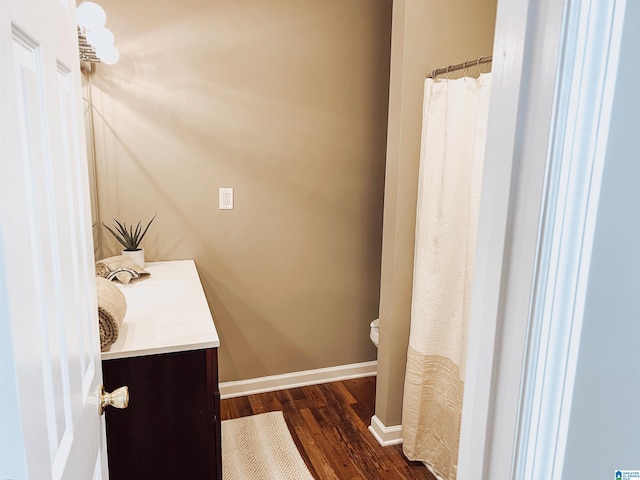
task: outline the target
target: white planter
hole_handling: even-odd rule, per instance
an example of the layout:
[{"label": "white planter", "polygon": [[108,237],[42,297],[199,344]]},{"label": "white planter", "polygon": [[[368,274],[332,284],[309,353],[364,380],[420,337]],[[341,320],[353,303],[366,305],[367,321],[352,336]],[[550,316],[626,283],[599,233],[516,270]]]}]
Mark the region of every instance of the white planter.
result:
[{"label": "white planter", "polygon": [[133,251],[125,250],[121,250],[121,254],[128,257],[135,263],[144,269],[145,264],[144,249],[139,249]]}]

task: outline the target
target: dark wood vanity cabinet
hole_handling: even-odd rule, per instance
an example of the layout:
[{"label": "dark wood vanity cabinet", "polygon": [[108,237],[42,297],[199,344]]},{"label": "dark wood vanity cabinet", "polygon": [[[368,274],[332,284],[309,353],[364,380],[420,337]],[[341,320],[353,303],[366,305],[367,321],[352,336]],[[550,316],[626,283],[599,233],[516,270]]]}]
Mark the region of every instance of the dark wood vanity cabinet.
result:
[{"label": "dark wood vanity cabinet", "polygon": [[105,410],[106,431],[109,474],[110,480],[221,480],[221,452],[220,405],[218,379],[218,357],[219,337],[193,260],[146,262],[145,269],[150,275],[138,281],[118,285],[126,300],[126,313],[116,342],[106,351],[102,352],[103,385],[108,393],[127,385],[130,398],[128,408],[120,410],[110,407]]},{"label": "dark wood vanity cabinet", "polygon": [[130,398],[129,407],[122,410],[109,408],[105,411],[109,472],[110,480],[168,480],[172,479],[205,480],[221,480],[221,457],[220,406],[218,382],[217,348],[205,348],[194,350],[103,360],[102,364],[105,389],[110,392],[123,385],[128,386]]}]

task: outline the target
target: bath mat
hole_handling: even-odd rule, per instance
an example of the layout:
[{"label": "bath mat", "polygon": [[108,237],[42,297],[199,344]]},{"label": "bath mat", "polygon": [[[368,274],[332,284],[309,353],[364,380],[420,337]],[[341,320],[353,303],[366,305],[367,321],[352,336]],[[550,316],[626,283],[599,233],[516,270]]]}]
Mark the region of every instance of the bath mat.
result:
[{"label": "bath mat", "polygon": [[222,463],[224,480],[314,480],[299,452],[292,438],[281,411],[277,411],[257,415],[222,421]]}]

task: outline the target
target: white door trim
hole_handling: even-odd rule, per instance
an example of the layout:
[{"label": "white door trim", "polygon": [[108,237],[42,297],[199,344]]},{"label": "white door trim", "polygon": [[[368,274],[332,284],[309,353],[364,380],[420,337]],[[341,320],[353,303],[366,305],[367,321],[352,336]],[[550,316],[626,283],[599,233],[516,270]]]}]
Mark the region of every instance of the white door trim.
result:
[{"label": "white door trim", "polygon": [[564,53],[560,66],[553,130],[540,250],[540,261],[536,281],[524,372],[521,408],[514,466],[514,478],[526,480],[563,478],[562,474],[586,295],[588,278],[615,85],[626,0],[612,2],[584,1],[571,3],[565,16]]},{"label": "white door trim", "polygon": [[[615,72],[617,23],[622,18],[623,2],[604,16],[599,12],[588,15],[590,8],[606,9],[609,2],[550,2],[507,0],[499,2],[493,58],[493,95],[490,111],[474,285],[458,471],[459,478],[560,478],[566,430],[555,430],[552,422],[537,425],[536,421],[554,410],[557,414],[555,427],[568,420],[570,395],[575,371],[575,343],[579,336],[583,271],[589,260],[592,209],[597,205],[601,155],[607,135],[608,114],[598,105],[590,105],[591,112],[580,111],[606,91],[612,93],[611,76],[605,78],[597,73]],[[545,321],[562,312],[571,309],[574,321],[561,339]],[[544,363],[545,355],[552,354],[564,360],[560,375],[550,376],[556,364]],[[532,466],[553,460],[553,477],[536,471]],[[552,291],[560,289],[568,302],[562,305]],[[580,249],[570,257],[563,257],[570,248]],[[600,71],[578,70],[583,65]],[[573,187],[576,181],[584,188]]]},{"label": "white door trim", "polygon": [[458,465],[458,478],[488,479],[509,478],[518,414],[520,385],[531,294],[536,263],[540,208],[543,196],[547,152],[563,11],[563,2],[539,2],[535,0],[501,0],[498,4],[492,68],[492,88],[477,241],[473,291],[469,327],[469,339]]}]

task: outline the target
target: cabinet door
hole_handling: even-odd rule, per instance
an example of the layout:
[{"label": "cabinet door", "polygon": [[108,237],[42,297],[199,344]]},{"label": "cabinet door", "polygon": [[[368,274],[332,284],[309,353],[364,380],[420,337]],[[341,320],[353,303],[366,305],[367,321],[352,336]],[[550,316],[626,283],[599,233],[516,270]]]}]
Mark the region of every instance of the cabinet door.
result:
[{"label": "cabinet door", "polygon": [[219,401],[217,382],[217,349],[208,349],[103,361],[104,381],[107,390],[122,385],[128,385],[130,394],[129,408],[122,410],[111,409],[106,412],[107,444],[111,480],[178,479],[220,479],[220,452]]}]

